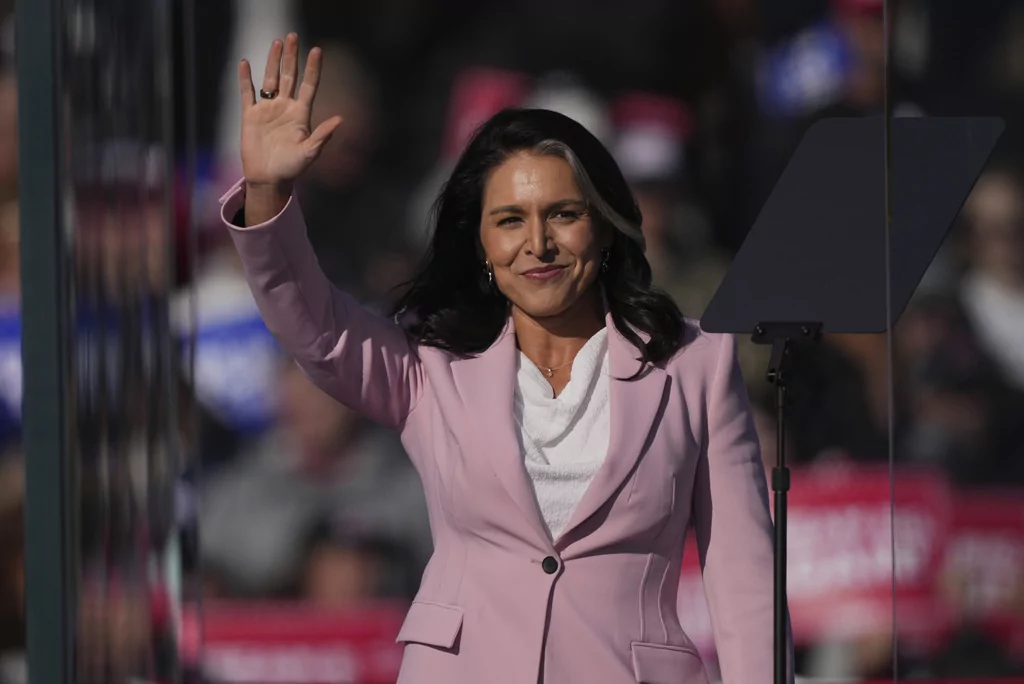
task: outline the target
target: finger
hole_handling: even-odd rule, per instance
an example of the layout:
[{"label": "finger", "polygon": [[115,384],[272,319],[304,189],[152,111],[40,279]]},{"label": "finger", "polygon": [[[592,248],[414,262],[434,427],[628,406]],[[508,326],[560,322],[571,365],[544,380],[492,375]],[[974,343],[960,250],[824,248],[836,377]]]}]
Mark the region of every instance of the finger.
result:
[{"label": "finger", "polygon": [[295,86],[298,76],[298,36],[294,33],[290,33],[286,38],[284,46],[280,88],[282,96],[289,97],[293,97],[295,93]]},{"label": "finger", "polygon": [[279,90],[281,60],[283,49],[283,43],[279,40],[275,40],[272,45],[268,55],[265,73],[262,86],[262,89],[268,92],[274,92]]},{"label": "finger", "polygon": [[322,60],[322,52],[320,48],[313,48],[310,52],[307,61],[304,73],[302,85],[300,87],[298,100],[307,106],[311,107],[316,96],[320,79]]},{"label": "finger", "polygon": [[239,64],[238,70],[239,84],[243,111],[247,110],[255,104],[255,95],[254,86],[252,82],[251,68],[247,60],[243,59]]},{"label": "finger", "polygon": [[307,149],[314,154],[318,153],[342,123],[342,117],[338,116],[334,116],[321,124],[317,127],[306,141]]}]

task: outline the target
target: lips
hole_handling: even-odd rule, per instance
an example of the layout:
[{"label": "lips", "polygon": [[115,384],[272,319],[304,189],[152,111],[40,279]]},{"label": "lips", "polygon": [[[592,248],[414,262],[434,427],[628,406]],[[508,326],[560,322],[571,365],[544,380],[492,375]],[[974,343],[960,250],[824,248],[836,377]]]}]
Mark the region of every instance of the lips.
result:
[{"label": "lips", "polygon": [[558,276],[565,270],[565,266],[544,266],[527,271],[523,273],[524,277],[534,280],[548,280]]}]

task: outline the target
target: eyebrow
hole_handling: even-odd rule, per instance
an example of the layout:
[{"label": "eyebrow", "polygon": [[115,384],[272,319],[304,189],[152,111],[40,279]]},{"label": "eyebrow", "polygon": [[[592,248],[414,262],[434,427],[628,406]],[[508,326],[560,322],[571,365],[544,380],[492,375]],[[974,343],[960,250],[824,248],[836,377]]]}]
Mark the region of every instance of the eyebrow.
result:
[{"label": "eyebrow", "polygon": [[[571,199],[567,198],[556,201],[547,206],[545,210],[550,211],[565,208],[571,206],[577,206],[586,207],[586,201],[579,199]],[[504,205],[495,208],[489,211],[489,215],[494,215],[504,213],[526,213],[524,209],[518,205]]]}]

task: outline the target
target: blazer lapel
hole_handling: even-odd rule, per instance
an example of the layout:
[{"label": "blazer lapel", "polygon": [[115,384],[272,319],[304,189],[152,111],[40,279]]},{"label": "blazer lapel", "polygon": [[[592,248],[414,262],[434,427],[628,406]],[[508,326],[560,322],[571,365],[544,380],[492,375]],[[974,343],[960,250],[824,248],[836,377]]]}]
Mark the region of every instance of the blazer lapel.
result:
[{"label": "blazer lapel", "polygon": [[568,540],[572,531],[596,513],[611,498],[632,472],[638,460],[646,449],[649,436],[661,409],[669,375],[661,369],[649,366],[645,375],[638,379],[627,381],[640,367],[637,349],[619,333],[609,314],[607,318],[609,365],[611,376],[609,390],[610,430],[608,452],[604,461],[582,497],[559,540]]},{"label": "blazer lapel", "polygon": [[470,430],[481,456],[490,466],[522,513],[526,521],[536,534],[550,546],[551,540],[542,519],[535,495],[526,470],[516,430],[513,405],[517,350],[511,318],[506,329],[490,348],[478,356],[460,360],[452,364],[454,378],[464,402]]}]

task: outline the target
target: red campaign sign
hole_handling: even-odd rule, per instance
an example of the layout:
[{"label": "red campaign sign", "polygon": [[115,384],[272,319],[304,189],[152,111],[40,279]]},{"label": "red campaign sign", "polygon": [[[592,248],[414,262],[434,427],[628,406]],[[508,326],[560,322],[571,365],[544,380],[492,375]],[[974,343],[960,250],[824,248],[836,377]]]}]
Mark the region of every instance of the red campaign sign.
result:
[{"label": "red campaign sign", "polygon": [[1024,496],[1019,492],[978,491],[964,494],[956,500],[953,510],[951,535],[943,568],[943,588],[955,616],[959,621],[980,623],[993,632],[996,637],[1007,643],[1011,652],[1024,652]]},{"label": "red campaign sign", "polygon": [[395,642],[405,614],[403,607],[386,605],[364,610],[339,612],[299,603],[253,603],[249,604],[213,604],[204,607],[201,623],[195,611],[183,615],[181,639],[183,661],[202,672],[205,680],[217,684],[393,684],[397,679],[403,648]]},{"label": "red campaign sign", "polygon": [[[788,562],[788,596],[796,640],[805,642],[889,631],[892,625],[894,576],[901,638],[932,643],[943,636],[950,619],[935,597],[950,526],[951,492],[942,477],[925,471],[903,469],[895,473],[892,483],[888,469],[831,465],[794,471],[789,499]],[[895,559],[893,555],[893,529],[895,533]]]},{"label": "red campaign sign", "polygon": [[518,72],[485,67],[470,67],[456,77],[452,92],[442,150],[445,157],[451,159],[458,157],[476,129],[504,108],[517,106],[521,104],[529,88],[528,76]]},{"label": "red campaign sign", "polygon": [[[788,565],[787,590],[795,641],[810,644],[825,639],[886,632],[891,629],[893,575],[891,490],[888,470],[838,465],[793,471],[788,504]],[[950,492],[942,479],[925,472],[905,471],[895,474],[896,586],[901,635],[926,645],[942,637],[950,624],[948,612],[935,600],[940,568],[949,532]],[[691,535],[684,560],[678,602],[681,624],[703,653],[713,652],[713,641],[701,581],[695,541]]]}]

